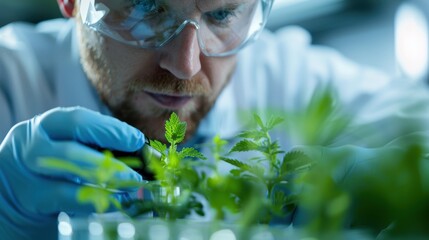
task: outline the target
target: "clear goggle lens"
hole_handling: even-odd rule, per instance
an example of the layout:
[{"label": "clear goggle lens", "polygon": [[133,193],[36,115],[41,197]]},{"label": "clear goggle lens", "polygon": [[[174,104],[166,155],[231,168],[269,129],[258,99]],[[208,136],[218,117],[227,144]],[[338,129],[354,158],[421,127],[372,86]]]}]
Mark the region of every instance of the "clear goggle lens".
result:
[{"label": "clear goggle lens", "polygon": [[273,0],[205,0],[197,1],[197,6],[184,7],[179,1],[157,0],[80,0],[80,13],[83,23],[92,29],[123,43],[144,48],[158,48],[163,46],[182,31],[189,23],[197,29],[199,45],[203,53],[208,56],[227,56],[235,53],[247,43],[255,38],[265,25]]}]

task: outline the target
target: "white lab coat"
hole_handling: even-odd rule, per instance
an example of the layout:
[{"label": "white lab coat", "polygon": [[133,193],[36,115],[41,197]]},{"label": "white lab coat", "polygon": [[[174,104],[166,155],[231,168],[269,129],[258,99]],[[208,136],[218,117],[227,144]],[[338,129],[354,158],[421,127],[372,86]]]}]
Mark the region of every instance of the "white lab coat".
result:
[{"label": "white lab coat", "polygon": [[[311,45],[311,38],[307,32],[297,27],[287,27],[275,33],[264,32],[256,42],[248,46],[239,53],[239,63],[232,80],[220,96],[213,109],[201,124],[198,132],[198,136],[212,136],[217,133],[226,138],[233,136],[241,129],[240,111],[244,109],[253,109],[262,110],[268,107],[291,111],[305,106],[315,90],[322,83],[330,83],[337,89],[339,97],[348,111],[355,113],[354,123],[369,126],[375,130],[384,132],[381,139],[375,132],[375,140],[370,140],[367,136],[365,144],[383,144],[397,135],[397,120],[407,118],[411,125],[426,121],[429,117],[420,111],[414,112],[416,106],[429,99],[425,87],[410,86],[405,79],[396,80],[370,68],[360,66],[346,59],[332,49]],[[94,89],[89,83],[80,65],[73,20],[58,19],[45,22],[35,26],[22,23],[16,23],[3,27],[0,32],[0,139],[4,138],[9,129],[18,122],[32,117],[56,106],[81,106],[107,114],[111,114],[99,99]],[[288,138],[282,143],[287,145],[300,144]]]}]

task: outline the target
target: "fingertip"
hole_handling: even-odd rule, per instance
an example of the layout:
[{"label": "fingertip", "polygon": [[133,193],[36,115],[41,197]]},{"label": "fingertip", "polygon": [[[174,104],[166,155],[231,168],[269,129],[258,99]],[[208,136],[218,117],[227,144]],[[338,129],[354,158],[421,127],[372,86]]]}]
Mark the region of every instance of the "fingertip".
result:
[{"label": "fingertip", "polygon": [[135,136],[136,134],[135,148],[138,149],[142,148],[145,143],[145,141],[146,139],[144,135],[140,130],[136,129],[136,133]]},{"label": "fingertip", "polygon": [[131,169],[131,172],[129,173],[130,179],[137,182],[141,182],[143,181],[143,177],[137,172]]},{"label": "fingertip", "polygon": [[115,181],[129,181],[142,182],[143,180],[142,176],[138,173],[132,169],[127,167],[127,170],[125,171],[116,172],[114,178]]}]

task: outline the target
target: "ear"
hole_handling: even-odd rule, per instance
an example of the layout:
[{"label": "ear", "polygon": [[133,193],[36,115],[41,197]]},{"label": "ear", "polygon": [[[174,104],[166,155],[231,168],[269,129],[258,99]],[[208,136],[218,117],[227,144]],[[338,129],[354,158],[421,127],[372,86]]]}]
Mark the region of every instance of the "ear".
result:
[{"label": "ear", "polygon": [[58,4],[63,15],[63,16],[68,18],[73,17],[74,6],[75,0],[57,0]]}]

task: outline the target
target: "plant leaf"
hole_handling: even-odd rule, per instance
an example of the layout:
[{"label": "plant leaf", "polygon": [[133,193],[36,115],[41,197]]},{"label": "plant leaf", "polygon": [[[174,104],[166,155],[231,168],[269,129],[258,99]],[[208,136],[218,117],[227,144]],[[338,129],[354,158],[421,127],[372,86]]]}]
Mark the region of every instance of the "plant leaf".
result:
[{"label": "plant leaf", "polygon": [[244,131],[238,135],[237,136],[237,137],[244,138],[249,138],[255,140],[253,141],[258,141],[266,137],[266,135],[263,131],[257,130],[247,130],[249,131]]},{"label": "plant leaf", "polygon": [[99,188],[87,186],[84,186],[80,187],[77,193],[77,200],[81,203],[88,203],[92,204],[95,208],[97,213],[101,213],[106,212],[110,205],[110,199],[113,195],[113,193],[109,192],[109,191],[102,188]]},{"label": "plant leaf", "polygon": [[167,120],[165,124],[165,128],[166,132],[165,131],[165,136],[168,142],[172,144],[176,144],[182,142],[185,136],[186,130],[187,125],[186,122],[181,122],[177,114],[173,112],[170,117],[169,120]]},{"label": "plant leaf", "polygon": [[263,177],[264,173],[264,168],[263,168],[259,166],[254,166],[247,164],[235,159],[233,159],[222,157],[221,160],[226,162],[238,168],[246,171],[260,177]]},{"label": "plant leaf", "polygon": [[157,140],[150,140],[149,145],[162,154],[165,154],[165,152],[167,148],[166,144],[164,144]]},{"label": "plant leaf", "polygon": [[301,169],[302,168],[310,167],[312,162],[312,160],[304,153],[300,151],[291,151],[287,153],[286,153],[283,159],[280,170],[281,170],[281,175],[284,175],[288,173],[292,173],[293,172]]},{"label": "plant leaf", "polygon": [[283,122],[284,120],[284,118],[278,117],[271,117],[267,123],[266,127],[268,131],[269,130],[273,129],[276,125],[277,125]]},{"label": "plant leaf", "polygon": [[197,150],[193,148],[189,147],[185,147],[187,148],[183,148],[179,153],[179,159],[188,158],[188,157],[192,158],[196,158],[204,160],[208,159],[205,156]]},{"label": "plant leaf", "polygon": [[246,140],[241,140],[240,142],[236,143],[230,151],[230,153],[235,152],[243,152],[247,151],[260,150],[260,146],[256,143],[252,141],[248,140],[244,139]]},{"label": "plant leaf", "polygon": [[251,166],[236,159],[227,158],[225,157],[221,157],[221,160],[226,162],[238,168],[246,170],[251,168]]},{"label": "plant leaf", "polygon": [[266,130],[266,127],[263,122],[259,115],[255,114],[254,115],[254,119],[258,126],[264,131]]}]

